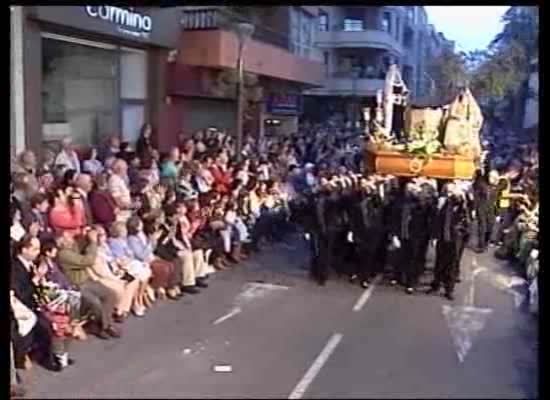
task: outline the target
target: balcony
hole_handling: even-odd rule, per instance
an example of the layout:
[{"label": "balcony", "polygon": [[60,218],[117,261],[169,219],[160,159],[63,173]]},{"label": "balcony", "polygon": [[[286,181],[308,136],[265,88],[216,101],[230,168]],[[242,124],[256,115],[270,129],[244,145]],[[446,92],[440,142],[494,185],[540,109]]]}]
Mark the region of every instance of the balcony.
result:
[{"label": "balcony", "polygon": [[[255,74],[299,83],[312,86],[321,86],[325,72],[325,67],[323,63],[314,61],[299,57],[279,47],[256,40],[251,40],[244,49],[244,66],[246,71]],[[233,69],[236,67],[238,51],[238,40],[234,33],[221,30],[206,30],[202,31],[183,31],[182,36],[183,45],[178,57],[178,63],[193,66],[199,66],[218,69],[229,68]]]},{"label": "balcony", "polygon": [[317,32],[317,39],[316,44],[322,48],[375,48],[389,51],[394,53],[400,57],[403,53],[403,49],[400,43],[389,33],[385,31],[372,29],[366,29],[360,30],[359,28],[356,30],[346,30],[340,29],[327,32]]},{"label": "balcony", "polygon": [[332,78],[325,80],[323,88],[312,89],[304,93],[307,95],[320,96],[375,96],[378,90],[383,90],[385,82],[386,81],[383,79],[358,78],[354,79],[349,75],[339,74],[335,74]]},{"label": "balcony", "polygon": [[[184,10],[182,14],[181,25],[184,31],[230,30],[231,26],[243,22],[251,22],[247,16],[225,10],[224,8],[216,7],[199,7],[201,8]],[[260,26],[256,23],[252,39],[262,42],[267,43],[280,48],[288,50],[290,42],[288,36],[275,31],[264,26]]]}]

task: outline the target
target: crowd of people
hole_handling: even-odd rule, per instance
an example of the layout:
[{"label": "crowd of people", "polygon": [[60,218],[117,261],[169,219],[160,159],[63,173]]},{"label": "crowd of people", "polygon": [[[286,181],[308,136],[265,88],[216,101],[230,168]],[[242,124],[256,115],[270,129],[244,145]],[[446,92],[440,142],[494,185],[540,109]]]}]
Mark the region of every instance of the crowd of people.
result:
[{"label": "crowd of people", "polygon": [[[537,156],[530,150],[520,157],[520,169],[512,162],[499,171],[495,165],[488,166],[470,186],[464,182],[437,182],[426,178],[404,179],[388,176],[362,174],[363,138],[348,129],[318,125],[302,125],[297,133],[254,140],[246,136],[241,154],[237,154],[233,137],[213,127],[188,136],[181,134],[180,143],[163,155],[153,144],[153,126],[144,124],[134,148],[113,135],[104,146],[77,153],[69,137],[63,140],[59,152],[44,150],[40,160],[28,149],[13,161],[10,198],[11,238],[11,329],[13,365],[18,369],[31,367],[33,359],[52,371],[61,371],[76,362],[69,356],[70,341],[93,334],[104,340],[119,339],[123,334],[120,327],[129,316],[144,317],[156,301],[177,301],[183,296],[197,296],[208,288],[208,277],[217,271],[234,268],[268,242],[280,241],[299,226],[310,244],[312,277],[324,285],[332,268],[366,287],[376,274],[389,271],[391,284],[402,284],[409,295],[415,292],[426,263],[426,252],[431,242],[436,246],[436,264],[430,292],[438,291],[442,285],[449,300],[459,276],[460,259],[469,238],[472,218],[478,220],[478,251],[484,251],[490,242],[501,246],[504,256],[523,257],[538,247],[536,224],[531,216],[538,211]],[[16,371],[12,369],[12,390],[18,390]],[[520,185],[523,197],[512,194]]]}]

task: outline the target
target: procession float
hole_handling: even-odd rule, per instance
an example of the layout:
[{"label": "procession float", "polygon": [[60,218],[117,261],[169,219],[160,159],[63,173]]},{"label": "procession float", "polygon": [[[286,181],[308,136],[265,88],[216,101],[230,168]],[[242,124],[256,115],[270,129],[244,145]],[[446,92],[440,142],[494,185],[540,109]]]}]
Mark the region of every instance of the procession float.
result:
[{"label": "procession float", "polygon": [[[374,121],[370,121],[371,113],[369,108],[363,109],[366,126],[366,138],[365,170],[369,173],[387,174],[396,176],[413,177],[422,176],[438,179],[459,179],[468,180],[472,179],[481,156],[480,131],[483,120],[480,108],[470,91],[467,87],[460,89],[455,99],[449,104],[427,107],[417,107],[407,104],[408,90],[395,64],[389,68],[386,78],[384,90],[377,93],[377,104]],[[394,108],[401,109],[401,116],[394,115]],[[396,117],[404,119],[400,124],[396,122]]]}]

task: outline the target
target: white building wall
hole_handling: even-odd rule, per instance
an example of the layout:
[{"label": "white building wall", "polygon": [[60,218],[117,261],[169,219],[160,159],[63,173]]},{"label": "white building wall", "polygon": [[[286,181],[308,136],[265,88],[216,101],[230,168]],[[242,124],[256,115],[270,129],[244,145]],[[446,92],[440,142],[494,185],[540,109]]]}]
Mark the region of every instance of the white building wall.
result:
[{"label": "white building wall", "polygon": [[10,119],[10,150],[18,154],[25,148],[25,127],[24,84],[23,51],[23,23],[24,19],[22,6],[10,6],[10,89],[10,103],[11,112]]}]

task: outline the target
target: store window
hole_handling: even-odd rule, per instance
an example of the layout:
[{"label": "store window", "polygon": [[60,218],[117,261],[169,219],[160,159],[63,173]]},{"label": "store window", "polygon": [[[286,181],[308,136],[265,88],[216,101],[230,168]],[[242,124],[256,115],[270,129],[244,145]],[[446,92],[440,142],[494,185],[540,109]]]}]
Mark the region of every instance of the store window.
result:
[{"label": "store window", "polygon": [[43,115],[43,142],[57,142],[67,135],[71,136],[75,144],[81,146],[95,145],[101,142],[104,137],[116,131],[117,76],[117,67],[118,63],[117,54],[114,48],[101,48],[43,37],[42,42],[42,93]]},{"label": "store window", "polygon": [[133,143],[138,139],[139,131],[144,122],[145,108],[145,102],[147,98],[147,88],[146,84],[147,72],[147,56],[146,52],[138,50],[123,48],[120,54],[120,95],[122,131],[121,131],[123,140]]}]

